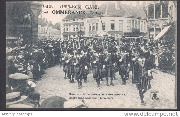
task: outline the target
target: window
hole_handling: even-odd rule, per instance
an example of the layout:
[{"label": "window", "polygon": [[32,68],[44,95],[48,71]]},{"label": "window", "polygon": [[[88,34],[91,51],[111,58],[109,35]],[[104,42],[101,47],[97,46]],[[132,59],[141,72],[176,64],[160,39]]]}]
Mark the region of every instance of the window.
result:
[{"label": "window", "polygon": [[159,4],[155,4],[155,19],[157,19],[161,17],[161,5]]},{"label": "window", "polygon": [[105,23],[102,23],[102,30],[105,30]]},{"label": "window", "polygon": [[131,20],[127,20],[127,30],[131,30]]},{"label": "window", "polygon": [[92,23],[92,31],[95,31],[95,23]]},{"label": "window", "polygon": [[40,31],[40,27],[38,27],[38,34]]},{"label": "window", "polygon": [[144,20],[144,31],[146,31],[146,22]]},{"label": "window", "polygon": [[111,30],[115,30],[115,21],[113,20],[111,20]]},{"label": "window", "polygon": [[140,29],[140,21],[138,21],[137,25],[137,29]]},{"label": "window", "polygon": [[76,31],[79,31],[79,28],[77,24],[76,27]]},{"label": "window", "polygon": [[96,32],[98,29],[98,23],[96,23]]},{"label": "window", "polygon": [[66,27],[66,32],[68,32],[68,24]]},{"label": "window", "polygon": [[[167,3],[163,3],[162,8],[162,18],[167,18],[168,16],[168,4]],[[173,16],[171,14],[169,15]],[[170,11],[171,12],[171,8]]]},{"label": "window", "polygon": [[44,28],[40,28],[40,33],[42,33],[42,29]]},{"label": "window", "polygon": [[81,23],[79,26],[80,30],[83,28]]},{"label": "window", "polygon": [[75,33],[76,29],[76,25],[73,25],[73,30]]},{"label": "window", "polygon": [[148,15],[149,19],[154,19],[154,4],[152,4],[148,6]]},{"label": "window", "polygon": [[123,31],[123,20],[119,20],[119,31]]},{"label": "window", "polygon": [[140,28],[140,30],[143,30],[143,21],[141,21]]},{"label": "window", "polygon": [[89,24],[89,31],[91,31],[91,24]]},{"label": "window", "polygon": [[137,20],[135,20],[135,27],[137,30]]},{"label": "window", "polygon": [[134,28],[134,20],[132,20],[132,28]]}]

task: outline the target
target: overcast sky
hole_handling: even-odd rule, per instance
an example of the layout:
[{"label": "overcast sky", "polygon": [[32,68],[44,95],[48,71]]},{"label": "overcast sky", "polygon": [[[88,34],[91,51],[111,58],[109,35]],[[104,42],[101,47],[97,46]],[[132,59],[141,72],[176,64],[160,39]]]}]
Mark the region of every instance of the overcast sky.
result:
[{"label": "overcast sky", "polygon": [[[57,14],[53,14],[52,11],[55,10],[66,10],[68,9],[64,9],[60,8],[60,6],[65,5],[75,5],[80,4],[81,6],[81,8],[85,8],[85,5],[92,5],[92,1],[78,1],[80,2],[76,1],[43,1],[43,3],[46,7],[46,5],[51,5],[54,7],[52,8],[42,8],[42,11],[46,11],[44,12],[48,11],[48,13],[40,13],[42,14],[38,17],[46,18],[48,21],[52,21],[53,25],[54,24],[57,22],[61,22],[62,20],[66,15]],[[120,1],[124,4],[128,4],[135,5],[136,3],[136,1]],[[109,1],[96,1],[96,4],[99,6],[107,2],[111,2]],[[140,4],[142,4],[141,0],[139,3]],[[115,1],[110,1],[113,2],[117,2]]]}]

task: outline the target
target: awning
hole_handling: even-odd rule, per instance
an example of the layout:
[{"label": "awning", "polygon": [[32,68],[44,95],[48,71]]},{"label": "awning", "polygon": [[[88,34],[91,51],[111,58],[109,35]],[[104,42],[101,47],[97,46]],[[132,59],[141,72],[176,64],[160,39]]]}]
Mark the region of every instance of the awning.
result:
[{"label": "awning", "polygon": [[103,36],[108,34],[107,33],[106,31],[99,31],[98,30],[97,35],[103,37]]},{"label": "awning", "polygon": [[171,26],[172,25],[165,27],[154,39],[154,40],[158,40],[160,38],[168,31]]},{"label": "awning", "polygon": [[19,38],[17,37],[6,36],[6,39],[10,39],[11,40],[15,39],[15,40]]}]

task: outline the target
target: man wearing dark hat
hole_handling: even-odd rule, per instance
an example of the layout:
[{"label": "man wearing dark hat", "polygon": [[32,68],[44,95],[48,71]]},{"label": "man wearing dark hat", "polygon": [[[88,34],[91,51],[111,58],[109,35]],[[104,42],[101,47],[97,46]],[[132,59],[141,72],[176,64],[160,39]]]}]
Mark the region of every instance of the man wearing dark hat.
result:
[{"label": "man wearing dark hat", "polygon": [[70,83],[74,83],[74,67],[75,59],[72,55],[69,59],[68,68],[68,78],[70,79]]},{"label": "man wearing dark hat", "polygon": [[126,83],[127,77],[126,76],[127,72],[127,68],[126,70],[127,66],[125,62],[125,60],[122,56],[119,60],[118,64],[119,68],[119,74],[121,77],[123,83],[121,84],[125,85]]},{"label": "man wearing dark hat", "polygon": [[109,86],[109,76],[110,78],[110,85],[114,86],[113,81],[114,72],[113,67],[113,62],[111,53],[109,53],[105,60],[106,64],[107,72],[106,82],[107,80],[107,86]]},{"label": "man wearing dark hat", "polygon": [[91,64],[92,66],[93,77],[96,81],[98,88],[100,85],[100,68],[99,57],[97,53],[94,53],[93,58],[93,60]]},{"label": "man wearing dark hat", "polygon": [[83,54],[80,60],[80,64],[82,65],[83,69],[83,75],[84,73],[83,77],[85,84],[87,81],[87,76],[89,72],[90,65],[88,61],[89,61],[89,58],[87,58],[87,52],[83,52],[85,53]]},{"label": "man wearing dark hat", "polygon": [[138,80],[137,87],[139,91],[139,95],[141,100],[141,103],[144,104],[144,94],[148,89],[148,77],[147,76],[148,72],[147,72],[145,64],[146,60],[144,56],[145,55],[142,49],[139,53],[138,64],[139,68],[138,66]]},{"label": "man wearing dark hat", "polygon": [[55,57],[55,64],[59,64],[60,62],[61,54],[61,50],[59,44],[60,43],[56,43],[54,51]]},{"label": "man wearing dark hat", "polygon": [[132,82],[133,84],[138,83],[138,75],[139,65],[137,59],[138,61],[138,56],[136,52],[135,51],[132,57]]}]

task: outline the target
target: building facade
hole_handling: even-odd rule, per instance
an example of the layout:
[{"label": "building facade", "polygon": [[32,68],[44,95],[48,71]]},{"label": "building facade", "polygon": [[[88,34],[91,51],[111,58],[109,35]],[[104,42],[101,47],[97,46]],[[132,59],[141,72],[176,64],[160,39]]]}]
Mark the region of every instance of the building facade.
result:
[{"label": "building facade", "polygon": [[79,36],[84,36],[85,32],[84,31],[84,25],[85,21],[84,23],[84,18],[79,18],[73,17],[75,18],[66,17],[63,21],[63,31],[62,36],[63,34],[63,39],[77,38]]},{"label": "building facade", "polygon": [[42,4],[38,2],[30,2],[26,1],[22,2],[12,2],[12,1],[6,3],[6,37],[11,40],[12,38],[15,39],[21,40],[22,43],[27,44],[36,44],[38,37],[38,17],[40,13],[42,8],[41,9]]},{"label": "building facade", "polygon": [[122,3],[118,1],[117,3],[106,3],[101,5],[99,9],[95,11],[97,14],[92,15],[87,10],[86,15],[69,15],[63,19],[63,38],[68,38],[66,39],[75,38],[80,36],[89,37],[102,36],[105,34],[117,38],[124,36],[146,36],[147,31],[147,27],[146,16],[141,7],[136,7],[129,5],[122,4]]},{"label": "building facade", "polygon": [[146,20],[142,20],[134,18],[116,17],[100,17],[102,18],[96,17],[98,18],[86,18],[85,21],[85,37],[91,37],[100,36],[104,36],[101,34],[106,34],[113,37],[131,36],[139,36],[145,34],[147,31],[147,27]]},{"label": "building facade", "polygon": [[149,3],[148,4],[147,10],[148,12],[148,23],[150,38],[152,38],[152,39],[156,37],[164,28],[168,26],[171,21],[171,20],[176,19],[177,19],[177,9],[174,9],[175,5],[174,7],[174,2],[177,2],[175,1],[157,1]]},{"label": "building facade", "polygon": [[38,25],[38,36],[39,40],[51,40],[49,39],[57,40],[61,38],[61,31],[52,27],[53,26],[46,26]]}]

